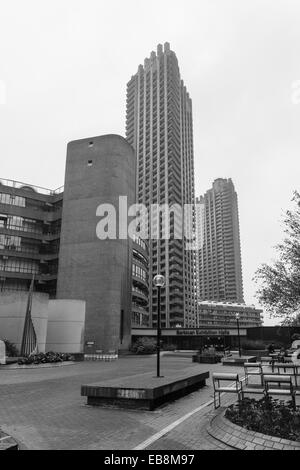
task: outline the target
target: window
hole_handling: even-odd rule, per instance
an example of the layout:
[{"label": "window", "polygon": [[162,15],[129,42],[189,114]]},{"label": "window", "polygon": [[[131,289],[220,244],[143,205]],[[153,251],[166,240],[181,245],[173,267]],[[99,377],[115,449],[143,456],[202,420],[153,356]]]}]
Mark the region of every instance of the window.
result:
[{"label": "window", "polygon": [[0,228],[12,229],[13,230],[24,231],[34,233],[42,233],[42,224],[37,221],[33,219],[23,218],[24,217],[6,215],[4,214],[0,214]]},{"label": "window", "polygon": [[13,250],[19,251],[21,247],[21,237],[9,236],[4,235],[0,235],[0,249],[4,249]]},{"label": "window", "polygon": [[0,271],[15,272],[23,273],[28,274],[38,274],[39,272],[39,262],[37,261],[25,260],[22,259],[12,258],[7,259],[3,257],[0,257]]},{"label": "window", "polygon": [[8,216],[4,214],[0,214],[0,227],[2,228],[6,228],[7,226],[7,224]]},{"label": "window", "polygon": [[21,207],[25,207],[26,205],[26,199],[23,197],[12,195],[13,194],[0,193],[0,203],[5,204],[13,205]]},{"label": "window", "polygon": [[143,280],[146,281],[147,277],[146,275],[146,271],[143,270],[140,266],[133,264],[132,267],[132,274],[137,277],[139,277]]}]

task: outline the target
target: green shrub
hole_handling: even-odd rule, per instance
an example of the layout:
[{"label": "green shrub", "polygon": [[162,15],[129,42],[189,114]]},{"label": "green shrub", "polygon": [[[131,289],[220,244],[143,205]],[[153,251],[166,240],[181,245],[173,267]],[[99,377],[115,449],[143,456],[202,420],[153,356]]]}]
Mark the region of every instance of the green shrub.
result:
[{"label": "green shrub", "polygon": [[238,404],[231,405],[226,411],[225,416],[233,423],[252,431],[272,436],[296,441],[300,441],[300,410],[298,409],[295,411],[291,402],[286,403],[281,400],[276,400],[269,397],[265,397],[259,400],[246,398]]},{"label": "green shrub", "polygon": [[157,345],[156,340],[152,338],[142,337],[137,339],[135,343],[132,346],[130,350],[136,354],[151,354],[155,353],[157,349]]},{"label": "green shrub", "polygon": [[6,351],[6,355],[9,357],[18,357],[19,353],[17,348],[16,347],[13,343],[6,339],[3,339],[4,343],[5,343]]},{"label": "green shrub", "polygon": [[62,353],[48,352],[46,353],[41,353],[34,355],[24,357],[19,359],[18,362],[19,365],[41,364],[50,363],[56,363],[66,361],[70,361],[74,360],[74,358],[71,354],[67,353]]}]

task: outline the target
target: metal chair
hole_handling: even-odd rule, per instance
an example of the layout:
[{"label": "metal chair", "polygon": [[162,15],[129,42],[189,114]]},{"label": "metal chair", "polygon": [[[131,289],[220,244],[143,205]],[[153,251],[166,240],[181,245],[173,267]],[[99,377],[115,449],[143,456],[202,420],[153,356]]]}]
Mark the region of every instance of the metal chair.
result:
[{"label": "metal chair", "polygon": [[291,363],[274,363],[274,369],[277,369],[277,373],[282,376],[284,372],[285,374],[286,372],[294,378],[295,383],[295,387],[299,386],[298,385],[297,378],[299,376],[298,371],[298,365]]},{"label": "metal chair", "polygon": [[[221,404],[221,393],[233,393],[237,394],[239,402],[241,397],[242,389],[242,383],[239,379],[239,374],[221,373],[213,373],[212,375],[214,391],[214,405],[215,409],[219,408]],[[225,386],[220,383],[223,382],[232,382],[234,386]]]},{"label": "metal chair", "polygon": [[249,377],[252,376],[260,376],[260,381],[262,386],[263,384],[263,373],[262,366],[261,362],[253,363],[246,363],[248,362],[244,363],[245,379],[245,384],[248,385],[249,383]]},{"label": "metal chair", "polygon": [[[271,375],[264,375],[265,392],[267,396],[273,395],[290,396],[293,404],[294,409],[296,409],[295,391],[293,386],[292,379],[291,375],[278,375],[275,374]],[[288,388],[282,388],[282,386],[286,386]],[[277,388],[276,386],[277,383]]]}]

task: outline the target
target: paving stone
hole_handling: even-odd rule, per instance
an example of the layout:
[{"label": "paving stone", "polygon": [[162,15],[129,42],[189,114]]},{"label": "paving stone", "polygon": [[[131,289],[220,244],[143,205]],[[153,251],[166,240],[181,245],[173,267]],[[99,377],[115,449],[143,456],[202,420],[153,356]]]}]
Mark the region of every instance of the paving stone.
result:
[{"label": "paving stone", "polygon": [[267,447],[273,448],[273,447],[275,443],[275,442],[268,439],[269,440],[266,440],[264,445]]},{"label": "paving stone", "polygon": [[255,446],[254,445],[246,444],[246,446],[244,450],[255,450]]},{"label": "paving stone", "polygon": [[[167,404],[153,412],[147,411],[138,411],[118,410],[111,408],[93,408],[85,405],[85,398],[80,396],[81,385],[115,377],[130,376],[156,370],[155,358],[138,357],[136,358],[122,358],[114,362],[89,362],[79,363],[72,367],[47,368],[41,369],[1,371],[0,418],[0,428],[18,440],[21,449],[82,449],[125,450],[132,449],[167,426],[211,399],[212,391],[212,383],[209,379],[205,388]],[[206,449],[227,450],[232,449],[210,436],[206,429],[214,413],[213,404],[192,416],[152,445],[167,450],[169,445],[177,449]],[[161,358],[162,374],[164,367],[175,370],[193,365],[188,358]],[[220,365],[205,365],[199,365],[199,370],[214,372],[220,370]],[[221,410],[234,399],[223,396]]]},{"label": "paving stone", "polygon": [[282,440],[281,439],[277,437],[271,436],[270,439],[271,440],[275,442],[279,442],[278,443]]},{"label": "paving stone", "polygon": [[275,441],[273,448],[278,450],[282,450],[284,446],[282,446],[284,445],[276,442]]},{"label": "paving stone", "polygon": [[256,437],[253,439],[253,443],[260,445],[263,445],[265,441],[266,440]]},{"label": "paving stone", "polygon": [[[113,363],[85,362],[69,368],[63,368],[1,372],[0,417],[0,425],[3,431],[15,437],[20,444],[20,448],[37,449],[85,449],[124,450],[133,449],[139,444],[167,426],[211,399],[212,393],[212,383],[209,379],[205,388],[165,405],[153,412],[121,410],[110,408],[95,408],[86,406],[84,397],[79,396],[81,384],[94,382],[115,377],[130,376],[155,370],[155,358],[123,358]],[[260,446],[271,448],[276,445],[282,449],[284,445],[278,437],[254,443],[254,439],[262,439],[260,433],[245,430],[234,424],[230,424],[221,416],[225,408],[236,401],[232,394],[222,396],[222,407],[216,412],[212,404],[194,414],[149,446],[146,450],[233,450],[234,447],[246,450],[260,450]],[[190,360],[185,358],[162,358],[162,373],[165,366],[172,369],[185,368],[191,365]],[[220,365],[205,365],[198,366],[211,372],[220,370]],[[218,439],[211,436],[216,431]]]}]

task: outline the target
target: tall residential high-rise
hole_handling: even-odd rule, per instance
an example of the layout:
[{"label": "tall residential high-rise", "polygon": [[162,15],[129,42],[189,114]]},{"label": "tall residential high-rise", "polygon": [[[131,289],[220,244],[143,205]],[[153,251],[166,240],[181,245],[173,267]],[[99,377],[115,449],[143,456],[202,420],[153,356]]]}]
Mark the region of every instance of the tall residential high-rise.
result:
[{"label": "tall residential high-rise", "polygon": [[[137,201],[147,207],[153,204],[162,204],[175,205],[194,204],[194,166],[193,143],[192,102],[183,81],[181,80],[177,57],[171,49],[169,43],[157,46],[157,53],[152,52],[149,59],[145,59],[144,64],[138,67],[138,72],[132,77],[127,86],[127,104],[126,137],[135,150],[137,159],[137,172],[136,191]],[[195,311],[195,253],[186,249],[186,242],[172,233],[175,215],[171,222],[171,239],[151,239],[149,245],[149,326],[157,324],[157,293],[152,284],[153,278],[158,272],[166,277],[166,286],[162,289],[161,308],[162,327],[193,326]]]},{"label": "tall residential high-rise", "polygon": [[205,193],[205,195],[196,200],[196,215],[197,235],[199,248],[197,269],[198,285],[197,289],[199,301],[207,301],[244,302],[243,295],[243,289],[241,255],[239,223],[237,194],[231,179],[220,179],[214,181],[212,188]]}]

